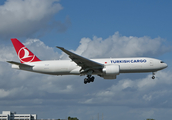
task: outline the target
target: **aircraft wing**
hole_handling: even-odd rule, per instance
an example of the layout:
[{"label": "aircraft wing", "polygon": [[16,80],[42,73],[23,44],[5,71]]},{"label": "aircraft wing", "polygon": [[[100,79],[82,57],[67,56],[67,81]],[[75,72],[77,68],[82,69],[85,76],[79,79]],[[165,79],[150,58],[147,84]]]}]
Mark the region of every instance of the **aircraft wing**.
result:
[{"label": "aircraft wing", "polygon": [[24,67],[33,67],[33,66],[21,63],[13,61],[6,61],[9,63],[17,65]]},{"label": "aircraft wing", "polygon": [[69,55],[69,58],[73,61],[79,66],[82,68],[80,69],[85,71],[83,72],[90,70],[96,70],[104,67],[104,65],[102,64],[91,60],[83,57],[72,52],[67,50],[62,47],[61,47],[55,46],[60,49],[64,52]]}]

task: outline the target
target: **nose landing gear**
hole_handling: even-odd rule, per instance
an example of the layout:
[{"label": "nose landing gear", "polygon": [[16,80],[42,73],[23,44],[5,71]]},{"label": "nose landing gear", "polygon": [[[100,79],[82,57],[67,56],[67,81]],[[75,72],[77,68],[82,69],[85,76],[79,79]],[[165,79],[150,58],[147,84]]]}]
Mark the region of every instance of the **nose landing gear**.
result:
[{"label": "nose landing gear", "polygon": [[152,79],[155,79],[155,72],[152,72]]},{"label": "nose landing gear", "polygon": [[86,84],[92,82],[94,82],[94,78],[95,80],[94,76],[88,75],[87,74],[87,78],[84,79],[84,83]]}]

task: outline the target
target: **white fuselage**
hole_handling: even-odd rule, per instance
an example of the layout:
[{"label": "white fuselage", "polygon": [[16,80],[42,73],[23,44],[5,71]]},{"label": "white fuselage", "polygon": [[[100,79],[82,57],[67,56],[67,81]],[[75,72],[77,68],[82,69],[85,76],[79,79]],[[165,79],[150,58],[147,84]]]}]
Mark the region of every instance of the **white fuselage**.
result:
[{"label": "white fuselage", "polygon": [[[117,58],[99,59],[91,59],[91,60],[105,65],[113,65],[111,64],[118,65],[120,68],[120,73],[128,73],[147,72],[155,72],[159,70],[163,69],[167,67],[167,64],[161,61],[161,60],[150,58],[140,57],[142,58]],[[12,67],[15,68],[28,71],[41,73],[55,75],[79,75],[80,73],[81,67],[79,66],[74,62],[70,60],[53,60],[49,61],[40,61],[38,62],[24,63],[33,66],[33,67],[25,66],[19,67],[18,65],[14,65],[13,63]],[[101,74],[101,70],[100,73],[94,73],[93,71],[93,74]]]}]

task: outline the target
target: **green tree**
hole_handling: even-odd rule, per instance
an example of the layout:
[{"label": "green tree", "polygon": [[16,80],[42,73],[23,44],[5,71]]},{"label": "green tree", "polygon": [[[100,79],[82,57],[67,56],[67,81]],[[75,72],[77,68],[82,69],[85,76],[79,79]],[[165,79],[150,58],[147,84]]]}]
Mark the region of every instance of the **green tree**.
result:
[{"label": "green tree", "polygon": [[75,118],[69,116],[68,119],[69,120],[79,120],[79,119],[75,117]]}]

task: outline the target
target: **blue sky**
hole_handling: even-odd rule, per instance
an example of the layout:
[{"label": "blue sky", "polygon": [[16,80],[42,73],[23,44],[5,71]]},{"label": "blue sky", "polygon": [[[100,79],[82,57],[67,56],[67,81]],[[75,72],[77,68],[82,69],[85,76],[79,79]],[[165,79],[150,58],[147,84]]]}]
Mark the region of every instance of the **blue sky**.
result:
[{"label": "blue sky", "polygon": [[[27,113],[38,114],[38,118],[65,118],[69,116],[77,117],[82,120],[88,120],[97,119],[97,115],[103,113],[104,119],[112,120],[117,119],[125,120],[132,119],[134,120],[152,118],[158,120],[171,118],[172,104],[171,100],[172,88],[171,56],[172,52],[171,31],[172,33],[172,7],[172,1],[168,0],[164,1],[160,0],[155,1],[141,0],[110,0],[106,1],[102,0],[97,1],[89,0],[85,1],[73,0],[22,0],[1,0],[0,3],[0,111],[6,110],[15,111],[18,113]],[[88,58],[125,57],[151,57],[160,59],[164,61],[168,64],[168,68],[164,70],[157,72],[155,81],[151,79],[151,73],[127,74],[120,74],[116,80],[104,80],[96,75],[95,83],[84,85],[83,80],[85,76],[56,76],[44,75],[11,69],[11,65],[6,62],[8,60],[19,61],[10,40],[13,37],[17,38],[42,60],[53,59],[70,59],[54,46],[61,46],[76,53]]]},{"label": "blue sky", "polygon": [[[112,0],[106,1],[102,0],[98,1],[91,1],[87,0],[89,1],[61,1],[61,5],[62,4],[64,8],[56,17],[56,19],[64,20],[67,15],[69,17],[71,21],[71,25],[68,30],[65,34],[69,35],[71,40],[78,41],[83,37],[87,37],[92,38],[94,35],[99,37],[106,38],[113,34],[117,31],[121,34],[127,36],[138,36],[136,37],[149,36],[153,38],[154,38],[159,36],[166,39],[171,39],[170,32],[172,28],[171,24],[170,23],[172,18],[170,14],[171,8],[171,2],[163,1],[136,1],[138,0],[132,1],[129,0],[125,1],[116,1]],[[58,34],[57,37],[58,39]]]}]

